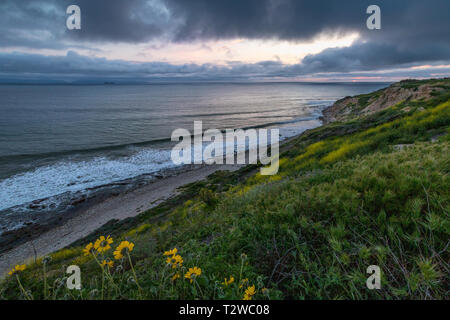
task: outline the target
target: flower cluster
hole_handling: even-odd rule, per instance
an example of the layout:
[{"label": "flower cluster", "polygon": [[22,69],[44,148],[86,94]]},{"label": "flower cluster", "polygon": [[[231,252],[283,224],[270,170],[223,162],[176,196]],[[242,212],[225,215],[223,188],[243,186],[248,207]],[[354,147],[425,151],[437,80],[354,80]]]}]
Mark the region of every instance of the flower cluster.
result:
[{"label": "flower cluster", "polygon": [[169,266],[172,266],[173,269],[178,268],[176,267],[181,267],[183,263],[183,258],[179,255],[174,255],[176,256],[168,257],[166,261]]},{"label": "flower cluster", "polygon": [[178,250],[179,249],[175,248],[174,249],[167,251],[165,251],[163,255],[166,256],[173,256],[177,254]]},{"label": "flower cluster", "polygon": [[201,268],[195,267],[193,268],[189,268],[187,273],[185,274],[185,278],[190,280],[190,283],[194,282],[192,281],[194,280],[202,274],[202,272]]},{"label": "flower cluster", "polygon": [[171,279],[173,280],[171,281],[175,281],[181,277],[180,273],[175,273],[177,274],[173,275]]},{"label": "flower cluster", "polygon": [[[84,256],[94,255],[95,258],[96,253],[101,254],[105,253],[111,249],[111,245],[114,241],[110,236],[104,237],[106,236],[100,236],[94,243],[90,242],[92,243],[87,244],[83,250]],[[122,241],[116,248],[113,255],[116,260],[119,260],[123,258],[125,253],[128,253],[134,250],[134,243],[127,241]],[[103,267],[107,266],[113,268],[114,262],[110,260],[104,260],[101,263],[97,262]]]},{"label": "flower cluster", "polygon": [[256,293],[255,285],[248,287],[245,292],[243,300],[252,300],[252,298]]},{"label": "flower cluster", "polygon": [[109,266],[107,267],[112,268],[114,266],[114,262],[110,260],[103,260],[101,264],[102,267]]},{"label": "flower cluster", "polygon": [[88,256],[92,253],[93,255],[94,251],[94,247],[93,243],[88,243],[90,244],[87,244],[83,250],[84,256]]},{"label": "flower cluster", "polygon": [[11,276],[15,274],[17,274],[25,270],[26,269],[26,265],[25,264],[23,265],[17,265],[11,270],[10,270],[8,274]]},{"label": "flower cluster", "polygon": [[231,275],[229,279],[225,278],[223,283],[222,284],[226,287],[232,284],[232,282],[233,284],[235,280],[233,276],[232,277]]},{"label": "flower cluster", "polygon": [[113,253],[115,259],[118,260],[122,259],[124,257],[124,253],[128,253],[134,250],[134,245],[132,242],[126,241],[122,241]]},{"label": "flower cluster", "polygon": [[103,253],[104,253],[111,249],[111,244],[113,243],[113,239],[109,236],[105,238],[105,236],[100,236],[96,241],[94,245],[94,249],[98,251],[96,252]]},{"label": "flower cluster", "polygon": [[248,278],[244,278],[246,279],[242,279],[240,283],[239,288],[243,288],[244,286],[248,284],[249,281]]},{"label": "flower cluster", "polygon": [[182,257],[179,255],[177,255],[178,250],[179,249],[175,248],[174,249],[164,252],[164,256],[167,256],[166,263],[174,269],[175,269],[178,267],[182,267],[183,263],[184,262]]},{"label": "flower cluster", "polygon": [[99,254],[105,253],[111,249],[111,244],[113,243],[113,239],[109,236],[105,237],[106,236],[101,236],[95,241],[94,245],[92,242],[86,245],[84,249],[83,250],[84,256],[88,256],[95,253],[101,253]]}]

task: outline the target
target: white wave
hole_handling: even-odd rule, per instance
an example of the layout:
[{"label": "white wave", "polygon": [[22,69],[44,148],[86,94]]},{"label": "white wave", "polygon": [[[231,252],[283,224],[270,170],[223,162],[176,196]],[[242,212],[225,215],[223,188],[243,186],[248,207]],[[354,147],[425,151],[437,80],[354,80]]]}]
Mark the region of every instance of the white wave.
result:
[{"label": "white wave", "polygon": [[51,197],[67,192],[75,192],[139,176],[139,175],[153,173],[165,168],[175,167],[170,158],[170,151],[164,150],[145,149],[137,152],[130,156],[117,159],[112,159],[105,157],[97,157],[90,160],[77,162],[69,161],[61,161],[55,164],[49,166],[39,167],[31,171],[19,174],[0,181],[0,210],[28,203],[35,200]]}]

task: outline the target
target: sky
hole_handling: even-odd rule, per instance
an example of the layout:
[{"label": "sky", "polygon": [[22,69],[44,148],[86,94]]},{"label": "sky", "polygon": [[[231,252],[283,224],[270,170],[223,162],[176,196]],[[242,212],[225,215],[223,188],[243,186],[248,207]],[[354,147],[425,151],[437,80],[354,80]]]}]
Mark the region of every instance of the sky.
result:
[{"label": "sky", "polygon": [[[315,81],[319,82],[340,81],[395,81],[407,78],[450,77],[450,0],[312,0],[36,0],[1,0],[0,7],[0,82],[131,82],[238,81]],[[81,8],[81,30],[68,30],[66,8],[73,3]],[[381,30],[369,30],[366,25],[368,5],[378,5],[381,10]]]}]

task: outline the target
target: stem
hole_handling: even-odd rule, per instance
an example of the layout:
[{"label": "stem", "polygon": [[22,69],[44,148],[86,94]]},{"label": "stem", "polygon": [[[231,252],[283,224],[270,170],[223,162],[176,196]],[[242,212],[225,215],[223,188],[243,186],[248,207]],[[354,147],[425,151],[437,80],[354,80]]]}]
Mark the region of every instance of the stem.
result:
[{"label": "stem", "polygon": [[113,277],[111,273],[110,267],[108,266],[107,268],[108,272],[106,272],[106,275],[112,286],[116,288],[116,294],[120,294],[120,289],[115,283]]},{"label": "stem", "polygon": [[203,300],[204,298],[203,291],[202,291],[200,286],[196,280],[196,276],[194,279],[194,281],[198,288],[201,294],[202,298]]},{"label": "stem", "polygon": [[161,278],[160,284],[159,288],[160,288],[158,297],[159,299],[161,298],[161,294],[163,286],[163,281],[165,281],[164,275],[165,277],[165,272],[166,268],[164,268],[163,271]]},{"label": "stem", "polygon": [[95,254],[91,250],[91,253],[95,260],[102,270],[102,285],[101,300],[105,299],[104,298],[104,268],[97,258]]},{"label": "stem", "polygon": [[32,300],[30,296],[28,296],[27,292],[26,292],[21,283],[18,275],[16,273],[16,278],[18,282],[19,287],[21,290],[24,296],[27,300]]},{"label": "stem", "polygon": [[127,249],[127,254],[130,265],[134,278],[135,281],[137,286],[138,286],[141,296],[142,299],[142,289],[139,284],[134,268],[132,263],[130,255],[128,250]]},{"label": "stem", "polygon": [[44,283],[44,300],[47,300],[47,287],[46,270],[46,264],[44,261],[43,265],[43,269]]},{"label": "stem", "polygon": [[240,290],[239,286],[241,285],[242,275],[244,261],[241,257],[241,264],[239,278],[238,287],[239,292]]},{"label": "stem", "polygon": [[102,267],[102,287],[101,300],[104,300],[104,281],[105,275],[104,277],[105,272],[104,271],[104,267]]},{"label": "stem", "polygon": [[94,253],[92,251],[91,253],[93,256],[98,265],[103,269],[103,268],[101,264]]},{"label": "stem", "polygon": [[[101,265],[102,271],[102,292],[101,299],[104,300],[104,288],[105,272],[105,266]],[[102,257],[103,261],[105,260],[104,255],[102,252]]]}]

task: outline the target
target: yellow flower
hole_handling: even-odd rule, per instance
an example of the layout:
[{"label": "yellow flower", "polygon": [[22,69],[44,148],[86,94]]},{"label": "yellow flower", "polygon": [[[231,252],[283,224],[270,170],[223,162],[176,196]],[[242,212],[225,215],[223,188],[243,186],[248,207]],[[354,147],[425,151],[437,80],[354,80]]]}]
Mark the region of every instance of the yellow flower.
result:
[{"label": "yellow flower", "polygon": [[189,268],[188,272],[185,274],[185,278],[190,280],[190,283],[192,283],[195,278],[201,275],[202,271],[201,268],[193,267],[195,268]]},{"label": "yellow flower", "polygon": [[113,243],[113,239],[109,236],[106,238],[103,236],[102,236],[98,239],[97,239],[94,245],[94,247],[99,253],[103,253],[111,249],[111,246],[109,246]]},{"label": "yellow flower", "polygon": [[174,281],[180,278],[182,276],[178,273],[176,274],[172,277],[172,281]]},{"label": "yellow flower", "polygon": [[89,256],[92,251],[93,247],[94,247],[93,243],[89,243],[83,250],[84,256]]},{"label": "yellow flower", "polygon": [[10,270],[8,274],[11,276],[17,273],[19,273],[25,270],[26,269],[26,265],[25,264],[23,265],[17,265],[11,270]]},{"label": "yellow flower", "polygon": [[247,288],[248,289],[244,292],[247,294],[252,296],[255,295],[256,291],[255,289],[255,285],[252,286]]},{"label": "yellow flower", "polygon": [[233,276],[230,276],[229,280],[226,279],[228,278],[225,278],[223,283],[221,283],[225,286],[227,286],[235,282],[233,281],[235,280]]},{"label": "yellow flower", "polygon": [[171,257],[169,257],[165,260],[170,267],[171,265],[174,270],[177,266],[181,267],[183,263],[183,258],[179,255],[175,255]]},{"label": "yellow flower", "polygon": [[127,252],[131,252],[133,250],[134,246],[134,244],[128,241],[122,241],[113,253],[115,259],[118,260],[123,258],[123,250],[125,249],[129,251]]},{"label": "yellow flower", "polygon": [[252,286],[247,288],[245,292],[243,300],[252,300],[252,298],[256,293],[255,287],[254,285]]},{"label": "yellow flower", "polygon": [[248,281],[248,278],[244,278],[246,279],[242,279],[240,284],[239,287],[240,288],[241,288],[248,283],[249,279]]},{"label": "yellow flower", "polygon": [[107,266],[111,268],[113,267],[114,263],[114,262],[109,260],[107,261],[108,260],[103,260],[101,264],[103,268],[104,267]]},{"label": "yellow flower", "polygon": [[170,255],[174,256],[176,255],[178,251],[177,248],[174,248],[174,249],[164,252],[164,254],[162,255],[167,256],[172,256]]}]

